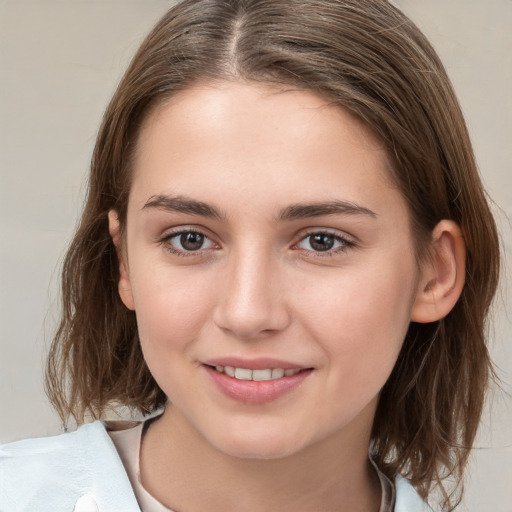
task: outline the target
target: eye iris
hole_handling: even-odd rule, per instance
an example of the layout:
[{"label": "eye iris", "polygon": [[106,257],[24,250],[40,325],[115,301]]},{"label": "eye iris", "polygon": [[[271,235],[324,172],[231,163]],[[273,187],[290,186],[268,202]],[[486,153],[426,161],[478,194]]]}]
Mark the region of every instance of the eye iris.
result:
[{"label": "eye iris", "polygon": [[316,234],[310,236],[310,244],[313,249],[317,251],[326,251],[331,249],[334,245],[334,236],[327,234]]},{"label": "eye iris", "polygon": [[198,233],[190,232],[181,234],[180,238],[180,242],[183,248],[190,251],[194,251],[200,249],[204,242],[204,235]]}]

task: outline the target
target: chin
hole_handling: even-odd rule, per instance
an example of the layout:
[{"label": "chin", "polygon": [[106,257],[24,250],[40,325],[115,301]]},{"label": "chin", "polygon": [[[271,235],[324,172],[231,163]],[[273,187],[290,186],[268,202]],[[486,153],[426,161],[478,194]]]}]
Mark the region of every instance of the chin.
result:
[{"label": "chin", "polygon": [[289,446],[284,446],[282,442],[278,440],[271,442],[267,440],[261,441],[252,441],[232,443],[232,442],[227,445],[216,447],[227,455],[235,458],[247,460],[276,460],[285,458],[299,452],[301,448]]},{"label": "chin", "polygon": [[309,444],[298,431],[296,436],[288,429],[274,429],[261,425],[256,429],[241,428],[231,429],[225,429],[220,436],[215,436],[209,439],[211,445],[216,449],[232,457],[241,459],[264,460],[275,460],[285,458],[295,454],[303,450]]}]

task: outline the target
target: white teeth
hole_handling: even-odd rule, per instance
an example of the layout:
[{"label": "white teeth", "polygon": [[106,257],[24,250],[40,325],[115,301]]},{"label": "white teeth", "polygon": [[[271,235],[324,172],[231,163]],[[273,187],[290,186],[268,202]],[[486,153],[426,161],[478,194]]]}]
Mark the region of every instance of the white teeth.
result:
[{"label": "white teeth", "polygon": [[268,369],[263,369],[265,370],[253,370],[252,373],[252,380],[256,381],[260,381],[271,380],[272,378],[272,370]]},{"label": "white teeth", "polygon": [[227,366],[225,367],[224,368],[224,373],[231,377],[235,377],[235,368],[233,367]]},{"label": "white teeth", "polygon": [[285,372],[282,368],[276,368],[272,370],[272,376],[271,374],[272,379],[282,378],[284,376]]},{"label": "white teeth", "polygon": [[223,367],[218,364],[215,368],[217,372],[224,373],[230,377],[242,380],[263,381],[272,380],[294,375],[300,372],[302,369],[285,369],[281,368],[267,369],[253,370],[242,368],[238,368],[227,366]]},{"label": "white teeth", "polygon": [[252,370],[249,369],[237,368],[235,370],[235,378],[241,380],[252,380]]}]

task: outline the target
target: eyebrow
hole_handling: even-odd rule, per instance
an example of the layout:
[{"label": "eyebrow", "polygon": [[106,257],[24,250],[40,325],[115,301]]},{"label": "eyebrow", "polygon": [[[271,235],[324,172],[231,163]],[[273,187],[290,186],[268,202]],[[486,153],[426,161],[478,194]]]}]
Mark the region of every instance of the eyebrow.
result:
[{"label": "eyebrow", "polygon": [[216,208],[206,203],[182,196],[177,196],[155,195],[150,197],[143,207],[142,209],[154,208],[174,212],[196,215],[219,220],[225,219],[225,216],[220,213]]},{"label": "eyebrow", "polygon": [[[339,200],[333,200],[329,201],[312,203],[299,203],[290,205],[279,212],[277,219],[283,221],[289,221],[328,215],[362,215],[377,218],[377,214],[371,210],[367,208],[352,202]],[[214,207],[204,202],[183,196],[152,195],[145,204],[142,209],[154,208],[174,212],[201,216],[218,220],[225,220],[226,216],[222,214]]]},{"label": "eyebrow", "polygon": [[347,215],[362,215],[377,218],[377,214],[371,210],[367,208],[352,202],[339,200],[314,203],[302,203],[291,205],[282,210],[277,218],[288,221],[321,216],[342,214]]}]

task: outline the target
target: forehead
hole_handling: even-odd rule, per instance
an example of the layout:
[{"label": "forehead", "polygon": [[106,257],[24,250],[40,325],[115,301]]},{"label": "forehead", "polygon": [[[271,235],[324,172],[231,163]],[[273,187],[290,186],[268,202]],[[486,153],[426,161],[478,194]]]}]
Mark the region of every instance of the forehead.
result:
[{"label": "forehead", "polygon": [[[331,132],[334,138],[342,125],[349,125],[343,134],[345,139],[355,144],[376,150],[383,150],[383,144],[367,125],[347,109],[312,91],[274,84],[247,82],[221,81],[210,83],[200,83],[179,92],[163,102],[153,107],[143,122],[139,135],[139,145],[149,143],[148,138],[153,138],[158,126],[167,131],[170,137],[173,132],[185,133],[190,130],[198,134],[201,127],[208,138],[220,137],[224,134],[214,130],[222,124],[222,128],[235,127],[238,135],[247,137],[247,142],[268,142],[257,137],[258,129],[265,127],[273,132],[276,138],[280,135],[280,129],[285,128],[287,134],[299,136],[314,136],[322,124],[323,132]],[[302,121],[293,126],[292,121]],[[231,140],[223,140],[227,145]],[[337,130],[331,130],[337,124]]]},{"label": "forehead", "polygon": [[383,187],[394,189],[384,146],[365,124],[348,111],[309,91],[247,83],[221,82],[213,85],[199,84],[177,94],[154,110],[146,119],[141,129],[134,161],[133,200],[145,201],[150,195],[168,193],[189,195],[193,192],[208,199],[240,198],[244,193],[252,199],[256,196],[274,203],[283,203],[343,197],[347,201],[358,199],[370,192],[377,200]]}]

